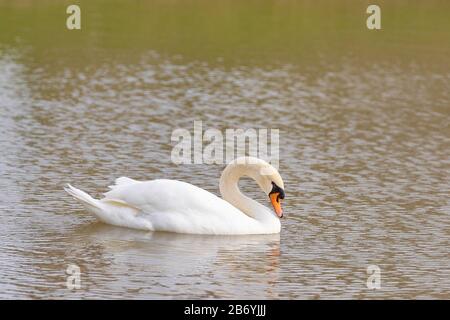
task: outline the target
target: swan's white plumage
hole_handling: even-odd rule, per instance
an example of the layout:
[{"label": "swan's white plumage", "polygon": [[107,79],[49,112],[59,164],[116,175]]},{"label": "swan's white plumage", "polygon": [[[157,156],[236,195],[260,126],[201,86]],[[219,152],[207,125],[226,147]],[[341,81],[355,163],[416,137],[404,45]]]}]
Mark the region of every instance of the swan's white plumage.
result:
[{"label": "swan's white plumage", "polygon": [[108,187],[111,189],[113,189],[119,186],[122,186],[132,184],[138,182],[140,182],[139,181],[126,177],[120,177],[115,180],[115,184]]},{"label": "swan's white plumage", "polygon": [[247,207],[254,211],[253,216],[249,216],[228,202],[205,190],[188,183],[175,180],[161,179],[146,181],[139,181],[124,177],[116,179],[114,186],[110,186],[111,190],[105,193],[104,199],[98,200],[91,197],[86,193],[69,185],[65,190],[85,205],[86,209],[93,213],[102,221],[109,224],[147,230],[199,234],[261,234],[278,233],[280,229],[279,219],[266,207],[244,196],[238,192],[242,198],[238,201],[247,201]]}]

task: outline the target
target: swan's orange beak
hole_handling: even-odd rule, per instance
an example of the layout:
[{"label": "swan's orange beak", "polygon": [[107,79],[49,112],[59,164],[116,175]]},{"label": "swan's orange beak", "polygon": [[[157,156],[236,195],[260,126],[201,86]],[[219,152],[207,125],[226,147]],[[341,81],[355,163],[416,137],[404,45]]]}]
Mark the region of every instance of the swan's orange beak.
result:
[{"label": "swan's orange beak", "polygon": [[281,202],[280,193],[278,192],[274,193],[271,193],[269,196],[275,212],[279,218],[282,218],[283,216],[283,212],[281,206]]}]

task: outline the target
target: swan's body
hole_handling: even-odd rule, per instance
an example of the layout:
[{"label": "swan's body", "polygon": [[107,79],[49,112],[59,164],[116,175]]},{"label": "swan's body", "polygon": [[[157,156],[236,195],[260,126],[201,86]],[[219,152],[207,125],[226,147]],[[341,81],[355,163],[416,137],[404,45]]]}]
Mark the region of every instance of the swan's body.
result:
[{"label": "swan's body", "polygon": [[[220,189],[224,199],[191,184],[175,180],[162,179],[147,181],[139,181],[123,177],[116,180],[115,184],[102,200],[96,200],[84,192],[69,185],[66,191],[80,201],[89,211],[93,213],[103,222],[118,226],[155,231],[164,231],[181,233],[204,234],[267,234],[280,232],[280,219],[266,207],[240,193],[237,183],[240,177],[246,175],[254,178],[267,194],[276,184],[283,188],[283,183],[277,171],[267,163],[255,158],[245,158],[247,163],[241,165],[238,159],[229,164],[224,171],[220,181]],[[268,173],[261,175],[261,170]],[[249,159],[254,162],[249,163]]]}]

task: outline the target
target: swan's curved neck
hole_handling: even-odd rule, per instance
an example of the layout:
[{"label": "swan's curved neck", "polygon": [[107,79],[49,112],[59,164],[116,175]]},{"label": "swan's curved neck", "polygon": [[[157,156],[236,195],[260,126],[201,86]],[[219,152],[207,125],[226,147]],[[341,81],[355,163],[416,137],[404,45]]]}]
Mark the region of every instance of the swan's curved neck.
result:
[{"label": "swan's curved neck", "polygon": [[261,186],[259,170],[259,167],[249,164],[243,164],[233,163],[235,164],[228,165],[223,172],[220,179],[220,191],[223,199],[230,203],[234,206],[239,209],[247,215],[259,221],[268,221],[279,220],[270,211],[268,208],[254,200],[244,195],[240,190],[238,184],[240,177],[247,176],[253,179]]}]

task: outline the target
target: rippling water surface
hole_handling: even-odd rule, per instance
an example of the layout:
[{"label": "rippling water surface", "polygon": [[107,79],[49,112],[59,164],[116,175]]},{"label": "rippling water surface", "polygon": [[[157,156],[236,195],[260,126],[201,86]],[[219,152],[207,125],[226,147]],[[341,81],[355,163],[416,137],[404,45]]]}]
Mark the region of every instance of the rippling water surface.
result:
[{"label": "rippling water surface", "polygon": [[[442,2],[430,2],[435,26],[414,36],[401,28],[388,33],[372,48],[369,42],[359,42],[359,49],[348,40],[363,39],[366,31],[349,31],[340,10],[329,18],[337,24],[323,28],[323,39],[303,33],[297,46],[292,26],[316,23],[321,17],[291,22],[289,12],[306,8],[265,5],[251,14],[247,9],[254,5],[223,1],[218,14],[205,1],[194,1],[191,22],[175,4],[171,8],[157,1],[143,2],[150,7],[117,8],[102,12],[102,0],[84,8],[89,19],[83,34],[73,36],[58,25],[58,18],[40,19],[60,10],[52,0],[39,5],[29,1],[12,3],[0,1],[3,16],[10,29],[0,32],[0,298],[242,298],[251,299],[326,298],[450,298],[449,238],[450,188],[450,90],[449,27],[439,20]],[[63,185],[68,182],[98,197],[119,175],[140,179],[170,178],[190,182],[218,194],[218,181],[223,165],[174,165],[170,160],[172,131],[178,127],[193,131],[193,120],[203,120],[203,128],[280,128],[280,169],[286,189],[285,213],[281,235],[222,237],[150,233],[101,225],[63,191]],[[184,19],[156,24],[140,14],[129,27],[134,32],[119,31],[112,21],[144,11],[154,18],[159,15],[149,8],[159,8],[163,17],[173,15]],[[80,265],[82,289],[71,291],[66,288],[67,265]],[[366,285],[368,265],[377,265],[381,270],[381,289],[369,290]],[[251,182],[245,181],[245,190],[261,201],[268,201]],[[248,28],[235,29],[235,19],[248,23]],[[270,13],[267,23],[274,28],[266,30],[260,19]],[[416,28],[429,26],[427,18],[420,17]],[[266,31],[273,29],[281,34],[279,39]],[[402,8],[390,8],[400,15]],[[320,5],[310,8],[321,13]],[[31,11],[33,19],[23,20]]]}]

